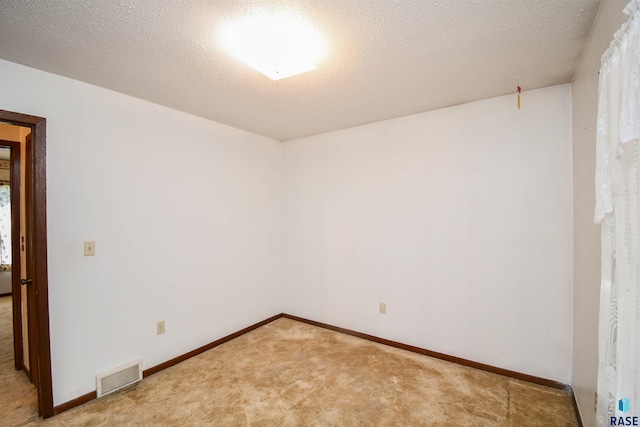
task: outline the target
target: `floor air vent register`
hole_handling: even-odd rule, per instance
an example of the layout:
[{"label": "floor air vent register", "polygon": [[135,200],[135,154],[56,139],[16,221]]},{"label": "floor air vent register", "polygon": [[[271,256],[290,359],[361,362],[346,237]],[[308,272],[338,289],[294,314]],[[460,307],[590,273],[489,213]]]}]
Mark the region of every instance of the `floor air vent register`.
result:
[{"label": "floor air vent register", "polygon": [[109,371],[96,376],[97,397],[99,398],[103,396],[121,389],[142,380],[142,360],[138,360],[113,369]]}]

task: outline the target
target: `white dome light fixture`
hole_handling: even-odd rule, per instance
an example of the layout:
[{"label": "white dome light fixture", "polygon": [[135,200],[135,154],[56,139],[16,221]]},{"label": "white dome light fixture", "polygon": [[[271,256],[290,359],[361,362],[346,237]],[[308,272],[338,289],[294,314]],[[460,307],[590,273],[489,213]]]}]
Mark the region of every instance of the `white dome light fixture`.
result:
[{"label": "white dome light fixture", "polygon": [[222,32],[222,43],[226,50],[231,54],[273,80],[278,80],[306,72],[317,68],[316,64],[324,55],[326,51],[326,43],[323,37],[302,19],[294,15],[281,13],[282,14],[252,15],[228,25]]}]

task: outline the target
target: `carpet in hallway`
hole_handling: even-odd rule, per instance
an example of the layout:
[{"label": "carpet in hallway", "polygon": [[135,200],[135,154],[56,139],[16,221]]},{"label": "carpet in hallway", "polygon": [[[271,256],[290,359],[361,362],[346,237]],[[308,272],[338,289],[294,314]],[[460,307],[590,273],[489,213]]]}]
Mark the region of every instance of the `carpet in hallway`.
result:
[{"label": "carpet in hallway", "polygon": [[20,425],[38,418],[37,410],[36,393],[34,386],[30,383],[24,372],[15,370],[14,365],[13,341],[12,306],[12,296],[0,297],[0,422],[0,426],[11,426]]}]

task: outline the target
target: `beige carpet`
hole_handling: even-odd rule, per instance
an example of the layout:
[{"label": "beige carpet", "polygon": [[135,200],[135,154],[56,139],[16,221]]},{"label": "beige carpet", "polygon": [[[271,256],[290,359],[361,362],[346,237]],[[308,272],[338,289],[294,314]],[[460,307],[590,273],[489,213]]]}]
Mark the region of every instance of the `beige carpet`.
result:
[{"label": "beige carpet", "polygon": [[565,393],[377,344],[287,319],[280,319],[272,323],[146,379],[131,387],[61,414],[48,420],[25,421],[24,425],[75,426],[353,426],[577,426],[569,396]]},{"label": "beige carpet", "polygon": [[0,297],[0,415],[0,426],[8,426],[21,425],[28,421],[37,419],[36,390],[30,382],[24,372],[14,370],[13,345],[12,304],[11,296]]}]

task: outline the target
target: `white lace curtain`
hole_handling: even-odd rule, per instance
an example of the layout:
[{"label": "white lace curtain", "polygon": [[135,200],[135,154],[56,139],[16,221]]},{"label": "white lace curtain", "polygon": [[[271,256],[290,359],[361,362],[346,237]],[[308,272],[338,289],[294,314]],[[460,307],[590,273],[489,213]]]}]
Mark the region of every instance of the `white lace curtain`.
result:
[{"label": "white lace curtain", "polygon": [[609,426],[611,417],[640,415],[640,307],[639,303],[640,271],[640,241],[639,237],[640,207],[639,165],[640,115],[640,0],[634,0],[625,9],[625,13],[631,17],[615,35],[614,40],[603,57],[600,71],[596,153],[596,196],[595,221],[601,224],[602,252],[600,307],[598,393],[597,417],[599,426]]},{"label": "white lace curtain", "polygon": [[0,271],[10,271],[12,262],[11,255],[11,216],[10,193],[10,186],[6,184],[0,184]]}]

